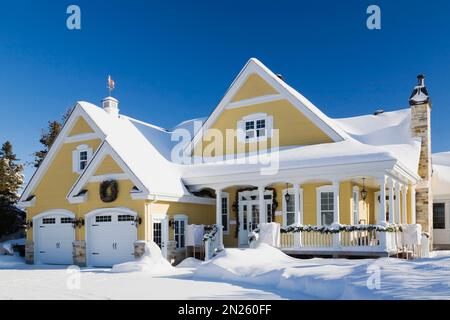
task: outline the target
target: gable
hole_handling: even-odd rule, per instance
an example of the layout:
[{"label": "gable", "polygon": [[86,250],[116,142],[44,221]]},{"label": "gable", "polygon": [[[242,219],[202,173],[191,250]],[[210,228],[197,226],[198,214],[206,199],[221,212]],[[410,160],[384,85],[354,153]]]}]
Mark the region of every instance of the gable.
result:
[{"label": "gable", "polygon": [[278,94],[278,91],[257,74],[251,74],[231,100],[231,102],[235,102],[248,99],[269,95]]},{"label": "gable", "polygon": [[125,173],[122,169],[117,163],[111,156],[112,155],[107,155],[99,166],[94,175],[97,176],[111,174],[116,174]]},{"label": "gable", "polygon": [[[239,108],[227,109],[222,113],[211,127],[212,131],[206,129],[203,144],[198,144],[194,150],[194,156],[201,156],[212,142],[209,140],[209,133],[218,130],[225,138],[227,129],[237,130],[238,122],[246,117],[255,114],[265,114],[273,119],[273,129],[278,129],[279,147],[296,146],[300,146],[316,144],[329,143],[334,142],[323,130],[316,125],[287,100],[278,100]],[[233,143],[224,143],[222,150],[216,150],[214,156],[226,155],[238,153],[237,150],[248,152],[256,150],[258,142],[248,143],[239,142],[236,136]],[[276,145],[272,138],[268,138],[267,143],[259,146],[260,151]]]},{"label": "gable", "polygon": [[[78,143],[65,143],[59,150],[48,168],[33,192],[36,198],[36,207],[63,207],[68,204],[66,196],[80,175],[72,171],[72,153],[78,145]],[[98,148],[102,140],[98,139],[96,140],[84,141],[83,144],[87,145],[94,150]]]},{"label": "gable", "polygon": [[[279,146],[300,145],[342,141],[348,139],[348,134],[307,99],[281,79],[255,58],[251,58],[238,75],[218,105],[204,123],[201,129],[197,131],[190,143],[186,146],[184,150],[198,156],[201,152],[206,135],[210,133],[209,129],[214,127],[223,129],[227,126],[222,125],[223,118],[229,118],[229,122],[239,121],[230,109],[247,109],[244,113],[253,108],[260,108],[257,113],[262,113],[266,104],[271,103],[268,113],[279,112],[277,128],[284,131],[291,131],[289,136],[286,132]],[[268,132],[272,133],[271,128],[272,118],[268,118]],[[237,126],[230,124],[227,129],[237,130]],[[286,115],[291,115],[297,120],[287,119]],[[280,111],[271,110],[278,107]],[[242,121],[238,128],[242,129]],[[241,134],[239,140],[243,140]],[[286,112],[287,108],[292,111]],[[241,148],[238,153],[242,153]],[[279,104],[284,104],[280,107]]]},{"label": "gable", "polygon": [[83,117],[79,117],[73,127],[68,136],[70,137],[82,134],[90,133],[94,133],[95,132],[91,127],[86,121]]}]

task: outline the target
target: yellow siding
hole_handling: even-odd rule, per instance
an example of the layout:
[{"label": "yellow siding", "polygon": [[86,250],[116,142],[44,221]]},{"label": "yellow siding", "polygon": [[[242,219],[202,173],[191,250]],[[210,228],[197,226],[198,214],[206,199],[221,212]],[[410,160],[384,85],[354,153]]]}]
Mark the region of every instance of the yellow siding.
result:
[{"label": "yellow siding", "polygon": [[[150,224],[151,220],[151,216],[154,214],[166,214],[169,220],[177,214],[183,214],[188,216],[188,224],[211,224],[215,223],[215,206],[211,205],[194,204],[190,203],[170,202],[156,201],[158,202],[147,202],[146,207],[147,214],[149,218],[147,228],[148,240],[152,239],[152,229]],[[169,239],[172,240],[174,239],[174,232],[173,228],[169,228]]]},{"label": "yellow siding", "polygon": [[247,81],[243,84],[239,90],[232,99],[231,102],[234,102],[261,96],[279,93],[270,85],[257,74],[253,74],[248,77]]},{"label": "yellow siding", "polygon": [[[327,143],[334,142],[327,135],[287,100],[281,100],[272,102],[259,104],[240,108],[224,110],[212,127],[205,132],[205,137],[202,144],[197,144],[194,153],[197,156],[201,156],[213,142],[208,140],[212,136],[214,136],[216,130],[221,133],[224,138],[226,137],[226,129],[237,131],[237,122],[245,116],[255,113],[264,113],[273,116],[273,128],[279,130],[279,146],[294,146]],[[237,143],[236,137],[230,141],[224,141],[222,148],[217,148],[212,156],[219,156],[225,154],[235,154],[237,150],[244,150],[248,152],[252,150],[256,150],[257,143]],[[266,149],[274,145],[272,139],[268,139],[267,145],[260,145],[259,149]]]},{"label": "yellow siding", "polygon": [[95,132],[89,125],[82,117],[79,117],[79,119],[77,121],[69,134],[69,136],[73,136],[86,133],[91,133]]},{"label": "yellow siding", "polygon": [[123,173],[123,171],[120,167],[110,155],[107,155],[103,160],[101,164],[95,173],[95,175],[115,174],[119,173]]}]

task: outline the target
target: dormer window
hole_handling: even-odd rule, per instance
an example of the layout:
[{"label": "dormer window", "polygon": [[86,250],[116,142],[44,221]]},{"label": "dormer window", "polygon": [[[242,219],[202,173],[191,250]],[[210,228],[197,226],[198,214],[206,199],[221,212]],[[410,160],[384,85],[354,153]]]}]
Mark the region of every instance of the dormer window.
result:
[{"label": "dormer window", "polygon": [[256,114],[252,114],[245,117],[242,120],[238,121],[238,130],[241,130],[241,135],[238,134],[239,140],[241,142],[253,142],[266,139],[271,137],[272,127],[273,118],[264,113],[258,113]]},{"label": "dormer window", "polygon": [[73,152],[73,172],[78,173],[78,174],[82,173],[87,166],[92,156],[92,149],[87,145],[79,145]]}]

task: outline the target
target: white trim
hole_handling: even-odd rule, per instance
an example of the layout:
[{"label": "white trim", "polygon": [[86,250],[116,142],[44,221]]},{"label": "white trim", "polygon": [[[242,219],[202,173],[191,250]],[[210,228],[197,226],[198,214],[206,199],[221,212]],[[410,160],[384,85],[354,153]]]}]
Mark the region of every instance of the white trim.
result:
[{"label": "white trim", "polygon": [[[359,201],[360,203],[360,190],[359,186],[355,185],[352,190],[352,200],[353,204],[352,213],[352,224],[359,224],[360,218]],[[355,193],[356,195],[356,202],[355,199]]]},{"label": "white trim", "polygon": [[19,201],[21,202],[29,197],[43,177],[58,152],[63,144],[64,140],[72,130],[78,118],[82,117],[88,124],[98,135],[99,139],[104,140],[105,134],[95,123],[83,109],[78,103],[77,104],[64,125],[47,154],[40,165],[35,172],[26,186],[21,196]]},{"label": "white trim", "polygon": [[228,103],[225,109],[232,109],[261,104],[275,101],[282,100],[283,99],[283,95],[279,94],[272,94],[270,95],[260,96],[243,100]]},{"label": "white trim", "polygon": [[118,173],[114,174],[108,174],[92,176],[89,180],[89,182],[101,182],[107,180],[131,180],[130,176],[124,173]]},{"label": "white trim", "polygon": [[156,201],[167,201],[171,202],[192,203],[206,205],[214,205],[217,201],[213,198],[206,198],[194,196],[190,196],[186,195],[181,197],[177,196],[166,195],[160,194],[150,194],[150,195],[143,193],[137,193],[137,192],[132,194],[132,198],[135,199],[142,199]]},{"label": "white trim", "polygon": [[[335,199],[336,195],[335,189],[333,185],[325,185],[316,188],[316,213],[317,225],[322,225],[322,214],[321,197],[321,193],[333,193]],[[334,218],[334,213],[336,210],[334,202],[333,203],[333,216]]]},{"label": "white trim", "polygon": [[[282,189],[282,212],[283,220],[282,224],[285,228],[287,225],[287,210],[286,212],[287,206],[285,198],[286,192],[287,190],[291,196],[295,201],[295,188],[290,187],[292,188],[286,188]],[[303,209],[303,205],[304,201],[303,196],[304,193],[302,188],[299,188],[299,196],[300,198],[299,200],[300,212],[302,216],[304,212]],[[294,207],[294,211],[291,212],[294,214],[294,225],[295,223],[295,204]],[[302,222],[299,223],[302,224]]]},{"label": "white trim", "polygon": [[345,132],[336,125],[324,114],[308,100],[289,86],[259,61],[253,57],[247,63],[235,79],[218,105],[205,122],[202,127],[195,135],[190,144],[185,147],[185,151],[194,150],[197,143],[201,140],[203,133],[213,125],[234,96],[252,73],[260,76],[286,99],[292,104],[335,142],[344,140],[349,137]]},{"label": "white trim", "polygon": [[20,202],[20,204],[21,206],[26,208],[33,207],[36,203],[36,196],[32,196],[34,197],[29,201],[24,201]]},{"label": "white trim", "polygon": [[100,139],[99,135],[96,133],[84,133],[82,134],[75,135],[73,136],[69,136],[64,139],[64,143],[66,144],[71,143],[75,143],[85,141]]},{"label": "white trim", "polygon": [[157,213],[153,214],[149,213],[148,214],[152,218],[148,220],[151,221],[151,241],[154,241],[154,230],[153,225],[156,221],[157,222],[161,223],[161,244],[162,248],[161,249],[163,256],[163,257],[167,259],[169,236],[168,215],[166,214]]}]

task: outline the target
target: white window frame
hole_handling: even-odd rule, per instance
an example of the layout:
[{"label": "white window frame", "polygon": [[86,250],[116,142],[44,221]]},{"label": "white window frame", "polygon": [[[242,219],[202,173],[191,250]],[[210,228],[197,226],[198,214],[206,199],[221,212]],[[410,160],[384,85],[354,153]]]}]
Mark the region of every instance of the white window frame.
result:
[{"label": "white window frame", "polygon": [[360,220],[359,208],[360,196],[360,190],[358,186],[354,186],[353,189],[352,196],[353,206],[352,210],[353,216],[353,224],[359,224]]},{"label": "white window frame", "polygon": [[[285,198],[285,196],[287,192],[288,191],[292,198],[295,200],[295,192],[294,188],[286,188],[282,190],[282,201],[283,207],[282,205],[283,219],[283,226],[285,227],[289,226],[287,224],[287,213],[288,215],[287,208],[287,204]],[[301,187],[299,190],[299,195],[300,197],[299,202],[299,206],[301,214],[303,213],[303,190]],[[295,222],[295,202],[294,205],[294,212],[293,210],[294,218],[294,224]]]},{"label": "white window frame", "polygon": [[222,213],[221,211],[222,222],[223,224],[223,215],[224,217],[223,208],[223,199],[226,199],[226,211],[227,221],[226,225],[223,225],[223,234],[229,234],[229,227],[230,215],[229,198],[229,194],[226,192],[222,192],[221,194],[222,200],[221,205],[222,203]]},{"label": "white window frame", "polygon": [[[186,227],[188,223],[188,216],[184,214],[177,214],[175,215],[174,216],[174,239],[176,242],[176,249],[184,249],[186,246]],[[176,228],[175,224],[179,223],[180,221],[184,221],[184,233],[183,231],[184,239],[184,245],[185,246],[181,247],[178,241],[176,241]],[[180,236],[179,234],[178,237]]]},{"label": "white window frame", "polygon": [[[88,145],[84,144],[80,145],[78,145],[72,154],[72,162],[73,172],[80,174],[84,171],[92,158],[93,150]],[[85,168],[81,171],[80,166],[81,161],[80,156],[82,152],[86,152],[87,154],[87,160]]]},{"label": "white window frame", "polygon": [[[237,128],[238,132],[237,137],[238,142],[247,143],[262,141],[269,139],[267,138],[272,138],[273,128],[273,116],[268,115],[265,113],[254,113],[244,117],[237,122]],[[256,125],[258,120],[265,120],[265,135],[263,136],[257,137],[257,133]],[[254,122],[254,129],[255,135],[251,138],[247,138],[246,135],[247,134],[246,125],[247,122]]]},{"label": "white window frame", "polygon": [[[316,188],[316,201],[317,213],[316,211],[317,219],[317,224],[321,226],[324,225],[322,221],[322,213],[321,198],[321,194],[324,193],[333,193],[333,200],[336,196],[335,191],[336,191],[334,187],[331,185],[327,185]],[[333,202],[333,218],[336,209],[334,206],[334,199]]]}]

